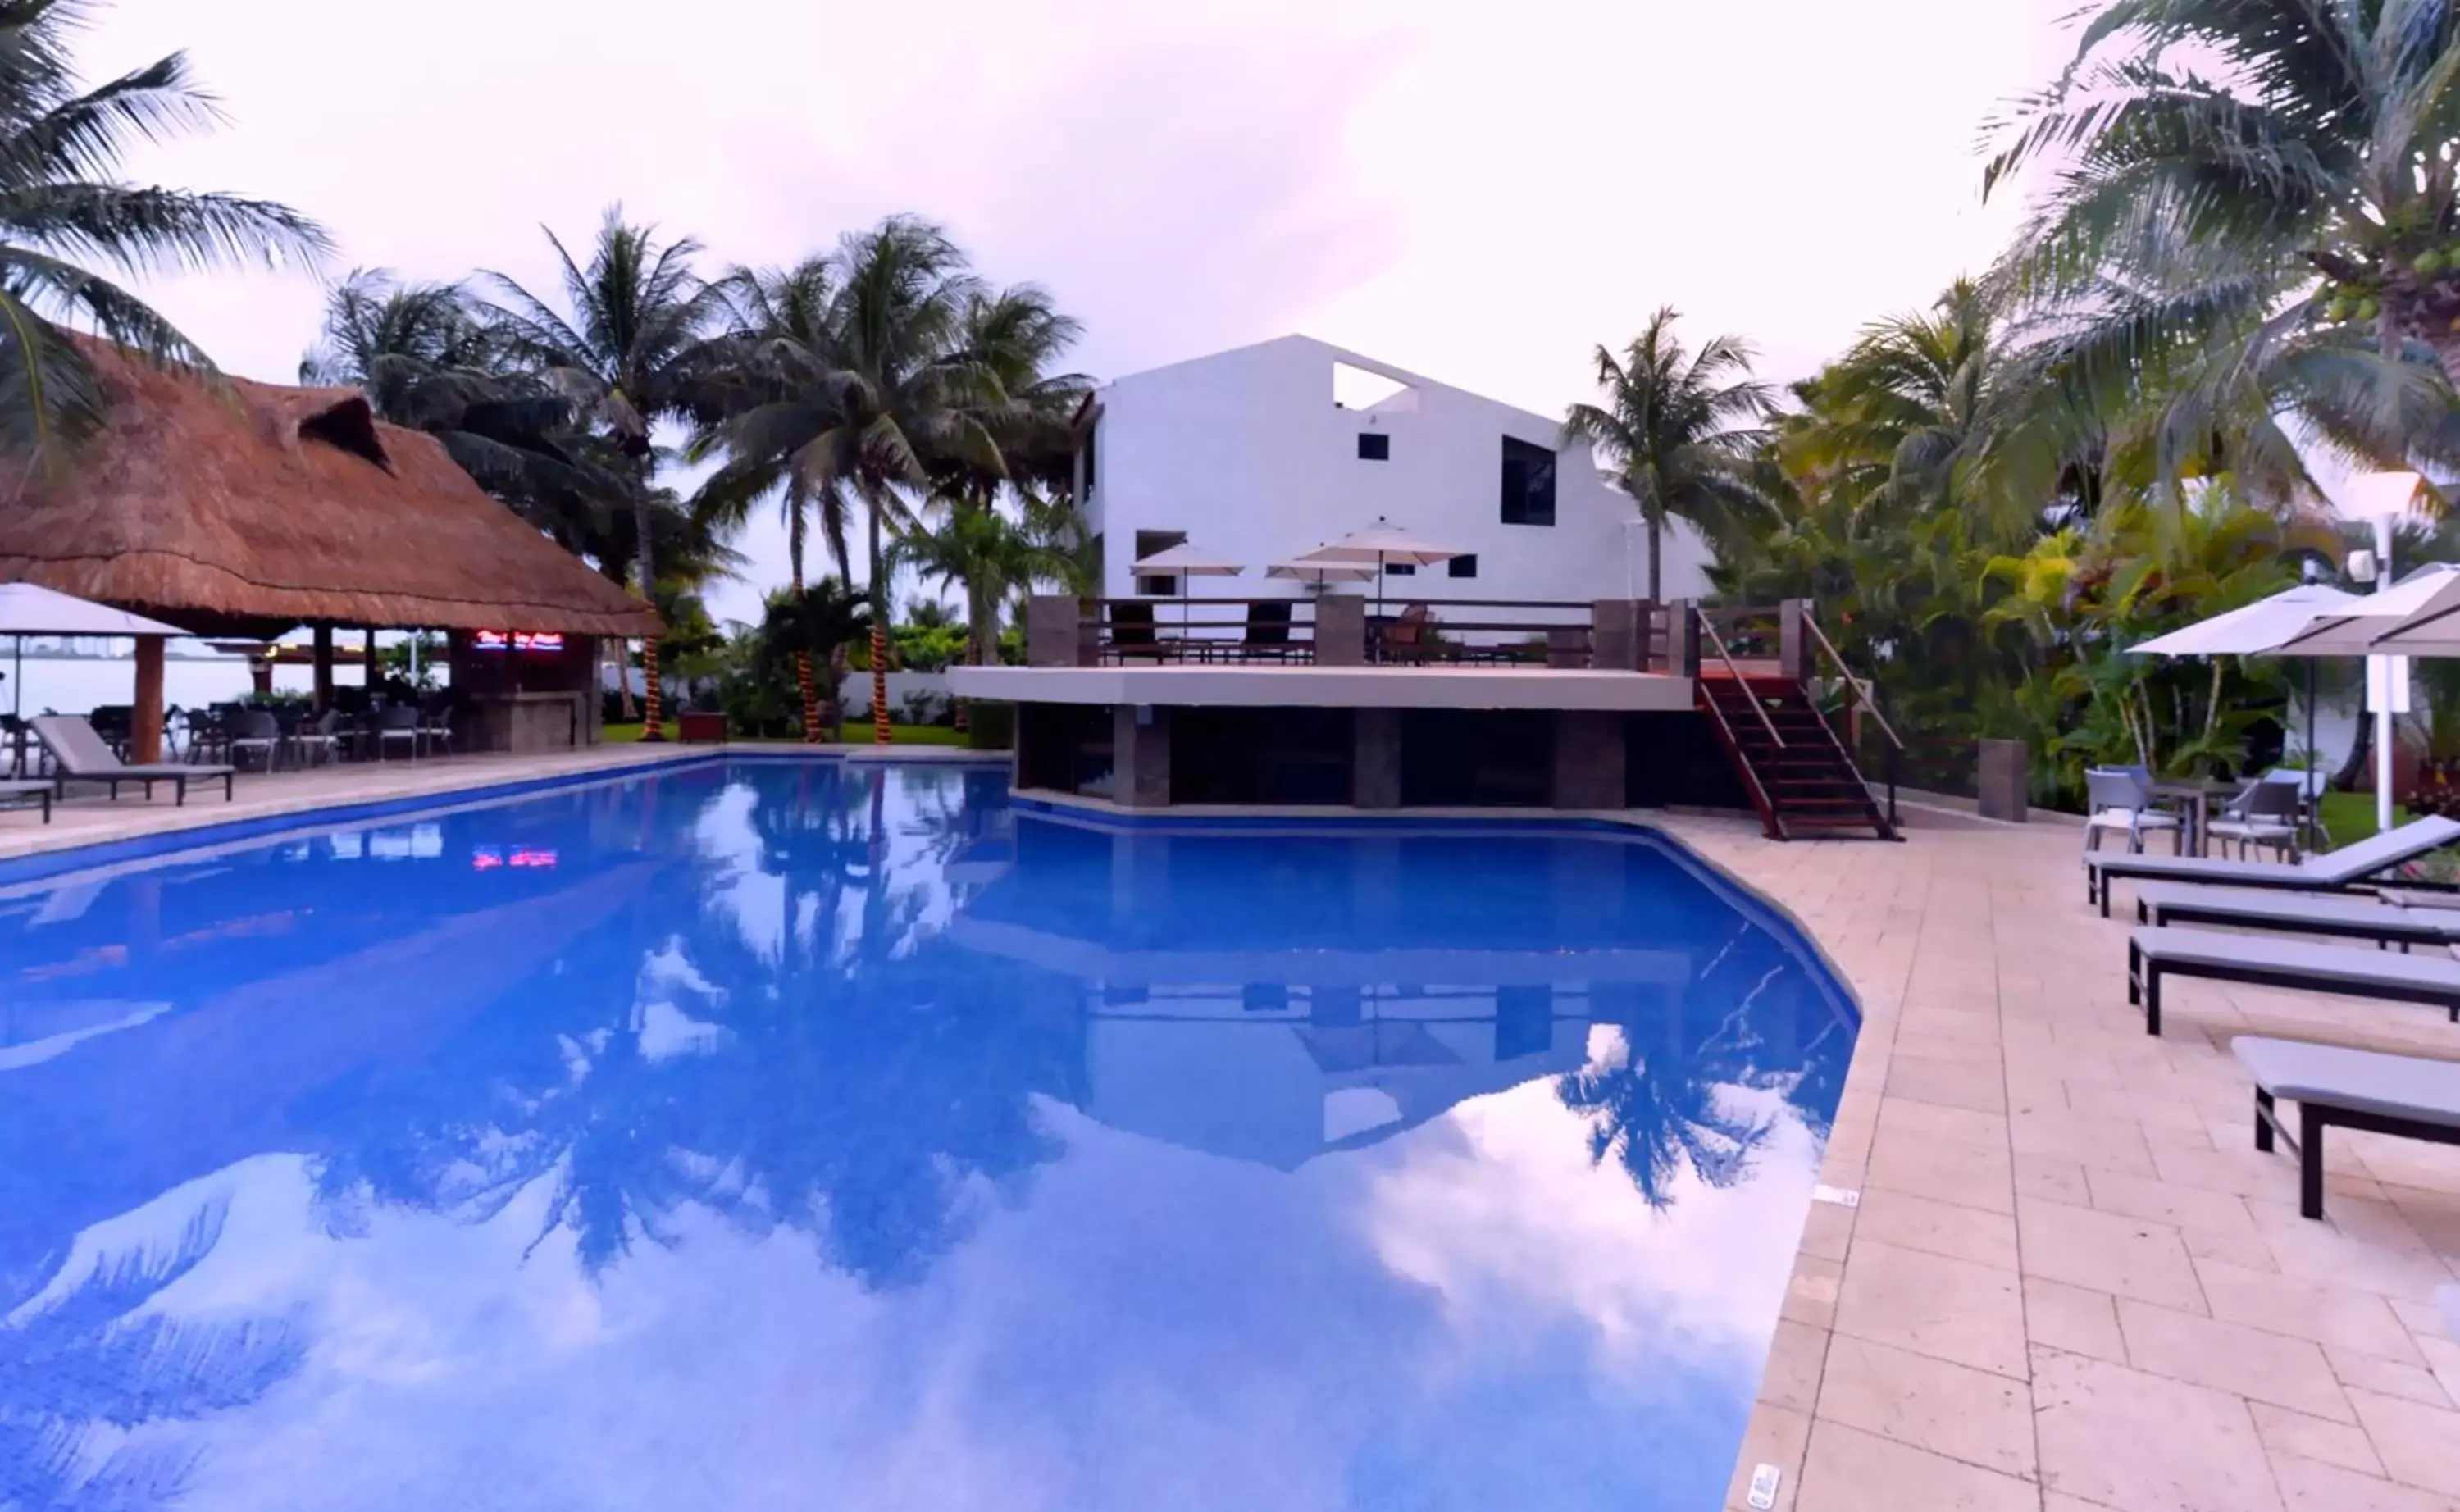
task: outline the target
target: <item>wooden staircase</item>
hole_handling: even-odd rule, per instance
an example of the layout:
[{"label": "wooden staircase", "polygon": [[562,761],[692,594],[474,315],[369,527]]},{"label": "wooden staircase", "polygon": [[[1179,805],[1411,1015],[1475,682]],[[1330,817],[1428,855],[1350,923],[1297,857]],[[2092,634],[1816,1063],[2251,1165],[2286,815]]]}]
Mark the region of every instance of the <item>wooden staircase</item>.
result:
[{"label": "wooden staircase", "polygon": [[1801,684],[1780,675],[1718,675],[1712,672],[1695,680],[1697,705],[1710,722],[1771,839],[1875,837],[1885,841],[1903,838],[1876,799],[1856,761]]}]

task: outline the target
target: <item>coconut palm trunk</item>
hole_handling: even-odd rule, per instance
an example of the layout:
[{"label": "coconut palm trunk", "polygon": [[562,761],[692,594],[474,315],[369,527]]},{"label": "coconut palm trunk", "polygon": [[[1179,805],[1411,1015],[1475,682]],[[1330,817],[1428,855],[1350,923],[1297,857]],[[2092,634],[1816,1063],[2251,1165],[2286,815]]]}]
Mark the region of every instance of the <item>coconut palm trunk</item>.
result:
[{"label": "coconut palm trunk", "polygon": [[[634,512],[637,545],[639,590],[644,601],[654,606],[654,570],[652,555],[648,469],[645,461],[637,470]],[[661,686],[659,665],[660,637],[653,632],[643,639],[644,695],[642,742],[663,742]]]},{"label": "coconut palm trunk", "polygon": [[[816,681],[808,646],[796,646],[795,658],[800,701],[803,739],[808,745],[821,741]],[[806,591],[804,556],[806,541],[805,501],[798,489],[789,500],[791,588],[798,607]]]},{"label": "coconut palm trunk", "polygon": [[892,733],[887,702],[888,607],[881,543],[881,512],[885,501],[875,497],[868,511],[868,523],[872,609],[869,644],[871,662],[873,733],[875,745],[891,744]]}]

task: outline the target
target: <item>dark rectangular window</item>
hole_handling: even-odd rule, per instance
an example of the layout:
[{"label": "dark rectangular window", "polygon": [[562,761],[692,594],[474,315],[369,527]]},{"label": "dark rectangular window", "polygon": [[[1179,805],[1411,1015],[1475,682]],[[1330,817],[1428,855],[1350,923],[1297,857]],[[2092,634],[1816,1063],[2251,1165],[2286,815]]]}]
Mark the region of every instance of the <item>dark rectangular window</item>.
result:
[{"label": "dark rectangular window", "polygon": [[1360,459],[1378,460],[1389,460],[1390,437],[1387,433],[1373,432],[1361,432],[1357,437],[1357,455]]},{"label": "dark rectangular window", "polygon": [[1556,454],[1545,447],[1506,436],[1501,442],[1501,481],[1500,519],[1503,523],[1552,526],[1556,518]]},{"label": "dark rectangular window", "polygon": [[1083,462],[1083,486],[1089,498],[1096,483],[1096,440],[1099,423],[1087,429],[1082,441]]},{"label": "dark rectangular window", "polygon": [[1387,576],[1414,576],[1418,568],[1414,564],[1403,563],[1386,563],[1384,569]]},{"label": "dark rectangular window", "polygon": [[1451,558],[1448,566],[1449,576],[1458,579],[1463,578],[1473,579],[1478,576],[1478,560],[1475,554],[1466,554]]},{"label": "dark rectangular window", "polygon": [[1135,581],[1136,595],[1148,597],[1163,597],[1176,596],[1178,591],[1178,579],[1173,575],[1139,575]]}]

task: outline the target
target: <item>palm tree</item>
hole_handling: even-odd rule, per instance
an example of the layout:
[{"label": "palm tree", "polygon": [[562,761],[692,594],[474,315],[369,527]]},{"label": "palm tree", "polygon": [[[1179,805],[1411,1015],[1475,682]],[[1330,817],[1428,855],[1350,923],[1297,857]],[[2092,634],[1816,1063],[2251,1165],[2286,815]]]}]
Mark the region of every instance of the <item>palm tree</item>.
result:
[{"label": "palm tree", "polygon": [[1067,581],[1076,565],[1072,555],[1027,523],[1010,519],[991,503],[949,503],[933,528],[911,530],[890,549],[890,570],[907,565],[944,584],[961,585],[965,596],[969,662],[987,666],[996,660],[1002,608],[1013,591],[1038,582]]},{"label": "palm tree", "polygon": [[[800,464],[803,452],[832,428],[838,410],[825,388],[807,379],[830,370],[833,271],[827,259],[811,257],[790,268],[736,270],[720,283],[732,309],[727,339],[729,350],[713,405],[722,419],[695,436],[690,452],[696,460],[724,451],[728,459],[700,491],[701,508],[720,529],[738,529],[759,499],[775,497],[788,528],[791,595],[799,602],[806,592],[807,538],[815,514],[840,576],[851,575],[846,538],[846,499],[842,488],[815,487],[814,473]],[[794,660],[806,743],[821,739],[816,681],[810,653],[798,645]]]},{"label": "palm tree", "polygon": [[1661,561],[1664,532],[1669,518],[1689,521],[1713,541],[1728,540],[1765,510],[1750,478],[1750,464],[1770,437],[1765,424],[1772,400],[1766,385],[1749,379],[1750,349],[1737,337],[1720,336],[1688,354],[1672,330],[1678,312],[1662,307],[1620,359],[1602,345],[1594,352],[1603,405],[1576,404],[1565,413],[1562,441],[1592,444],[1634,500],[1647,527],[1649,550],[1648,593],[1652,603],[1663,598]]},{"label": "palm tree", "polygon": [[[617,204],[606,211],[586,266],[578,263],[550,230],[570,318],[504,274],[489,275],[502,300],[490,313],[517,354],[610,435],[631,470],[639,592],[648,600],[657,583],[652,553],[651,483],[657,454],[651,432],[660,419],[686,416],[708,377],[714,326],[723,313],[723,294],[699,278],[691,266],[701,245],[688,236],[660,244],[652,226],[628,224]],[[645,740],[663,739],[657,636],[644,641]]]},{"label": "palm tree", "polygon": [[435,436],[458,464],[492,494],[525,516],[564,517],[577,513],[579,499],[601,510],[628,493],[621,468],[606,467],[576,432],[571,403],[519,369],[507,343],[459,284],[404,283],[386,269],[355,269],[329,293],[320,339],[299,365],[302,384],[358,387],[381,419]]},{"label": "palm tree", "polygon": [[159,312],[89,264],[137,275],[175,268],[216,268],[258,260],[270,266],[312,264],[329,250],[329,241],[311,221],[278,203],[226,194],[127,185],[116,174],[130,144],[209,129],[222,119],[212,97],[194,87],[183,53],[175,53],[90,90],[82,89],[68,56],[68,43],[90,8],[79,0],[0,0],[0,443],[38,466],[50,466],[102,420],[107,401],[85,355],[55,321],[74,325],[152,360],[212,368],[203,352]]},{"label": "palm tree", "polygon": [[2280,412],[2290,412],[2344,450],[2383,460],[2452,457],[2458,436],[2448,380],[2460,367],[2460,202],[2452,142],[2460,134],[2460,14],[2445,0],[2108,0],[2084,27],[2075,59],[2048,89],[2017,101],[1984,180],[1986,195],[2035,165],[2052,174],[2040,207],[2003,269],[2011,287],[2050,318],[2058,363],[2088,389],[2152,412],[2160,473],[2174,478],[2228,438],[2231,469],[2251,484],[2312,488]]}]

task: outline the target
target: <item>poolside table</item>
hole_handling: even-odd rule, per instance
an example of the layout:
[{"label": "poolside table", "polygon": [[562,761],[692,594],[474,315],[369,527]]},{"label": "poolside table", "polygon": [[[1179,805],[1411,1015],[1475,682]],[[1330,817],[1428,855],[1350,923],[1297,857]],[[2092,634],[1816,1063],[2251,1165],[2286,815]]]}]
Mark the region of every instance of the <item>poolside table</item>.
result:
[{"label": "poolside table", "polygon": [[2184,805],[2186,813],[2181,832],[2186,855],[2200,856],[2205,855],[2211,805],[2215,800],[2233,798],[2246,787],[2244,782],[2181,778],[2177,779],[2155,779],[2150,788],[2156,798],[2174,799]]}]

